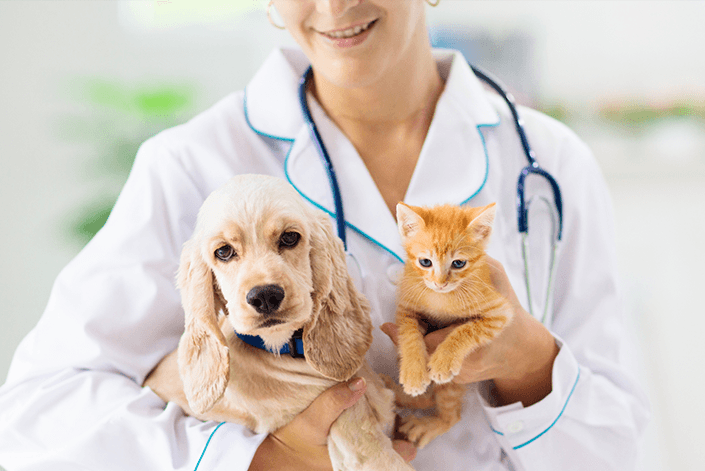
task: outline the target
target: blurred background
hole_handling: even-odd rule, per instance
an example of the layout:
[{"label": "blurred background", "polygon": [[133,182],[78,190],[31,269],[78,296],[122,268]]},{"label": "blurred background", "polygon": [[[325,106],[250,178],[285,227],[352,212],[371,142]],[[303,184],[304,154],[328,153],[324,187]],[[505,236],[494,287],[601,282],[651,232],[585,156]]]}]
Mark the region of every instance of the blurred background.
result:
[{"label": "blurred background", "polygon": [[[427,9],[433,43],[461,49],[469,59],[500,77],[523,103],[539,109],[568,124],[591,146],[604,172],[614,199],[620,267],[625,296],[626,316],[635,351],[627,353],[633,372],[647,391],[654,409],[641,464],[641,470],[701,470],[705,459],[705,404],[700,395],[705,386],[701,363],[705,356],[705,311],[697,295],[705,284],[705,220],[702,206],[705,199],[705,1],[507,1],[441,0],[439,7]],[[103,223],[131,166],[138,144],[162,129],[187,120],[232,91],[242,89],[273,47],[293,44],[286,34],[267,23],[264,0],[21,1],[0,0],[0,219],[3,229],[0,233],[0,383],[4,382],[14,349],[42,315],[55,276]]]}]

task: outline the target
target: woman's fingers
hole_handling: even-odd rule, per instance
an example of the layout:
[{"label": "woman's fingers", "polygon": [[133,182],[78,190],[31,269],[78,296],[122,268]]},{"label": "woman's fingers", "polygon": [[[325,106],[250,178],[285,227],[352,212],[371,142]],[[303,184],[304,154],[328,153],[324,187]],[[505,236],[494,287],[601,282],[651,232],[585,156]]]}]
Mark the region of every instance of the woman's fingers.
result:
[{"label": "woman's fingers", "polygon": [[[433,332],[424,336],[424,340],[428,349],[429,353],[433,353],[438,345],[443,341],[456,326],[457,325],[452,325]],[[380,328],[385,334],[389,336],[393,343],[396,345],[398,344],[398,328],[396,324],[390,323],[385,323],[380,326]]]},{"label": "woman's fingers", "polygon": [[380,326],[380,328],[385,334],[389,336],[393,343],[396,345],[398,344],[398,328],[396,324],[392,323],[385,323]]},{"label": "woman's fingers", "polygon": [[364,378],[354,378],[346,383],[337,384],[320,394],[309,406],[286,425],[268,436],[259,447],[250,466],[250,471],[278,469],[303,469],[309,471],[331,471],[332,467],[327,447],[327,438],[331,426],[342,412],[356,403],[362,396],[367,388]]},{"label": "woman's fingers", "polygon": [[326,444],[330,427],[343,411],[356,403],[362,396],[366,389],[366,381],[362,378],[354,378],[349,381],[333,386],[319,395],[308,407],[292,420],[292,422],[280,430],[283,434],[276,433],[286,441],[293,441],[315,446]]},{"label": "woman's fingers", "polygon": [[411,461],[415,458],[417,453],[417,449],[412,443],[405,440],[393,440],[393,446],[394,450],[407,462]]},{"label": "woman's fingers", "polygon": [[490,272],[491,281],[497,291],[507,299],[515,308],[520,305],[515,292],[509,280],[503,265],[495,259],[489,256],[486,257]]}]

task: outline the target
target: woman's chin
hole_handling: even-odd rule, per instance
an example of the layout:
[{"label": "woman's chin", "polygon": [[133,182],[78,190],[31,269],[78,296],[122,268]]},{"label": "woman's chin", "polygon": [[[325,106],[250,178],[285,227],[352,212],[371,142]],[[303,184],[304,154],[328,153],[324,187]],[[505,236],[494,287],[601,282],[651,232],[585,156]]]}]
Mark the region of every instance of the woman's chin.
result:
[{"label": "woman's chin", "polygon": [[318,64],[314,65],[315,71],[321,75],[326,82],[338,88],[347,89],[354,89],[365,88],[371,86],[376,82],[383,78],[384,74],[380,71],[381,67],[375,65],[375,62],[368,59],[349,57],[343,57],[328,61],[324,64]]}]

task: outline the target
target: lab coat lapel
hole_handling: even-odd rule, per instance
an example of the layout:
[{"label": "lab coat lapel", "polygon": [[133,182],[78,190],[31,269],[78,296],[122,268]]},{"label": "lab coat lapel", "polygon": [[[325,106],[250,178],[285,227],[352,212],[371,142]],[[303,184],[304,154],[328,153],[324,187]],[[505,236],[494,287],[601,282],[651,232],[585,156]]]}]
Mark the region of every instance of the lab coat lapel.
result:
[{"label": "lab coat lapel", "polygon": [[440,71],[446,82],[444,91],[437,104],[433,119],[408,189],[404,201],[410,205],[463,204],[469,201],[484,187],[489,171],[489,158],[485,143],[484,128],[499,125],[499,116],[487,99],[484,89],[460,53],[452,51],[435,50],[435,57]]},{"label": "lab coat lapel", "polygon": [[298,85],[302,75],[309,65],[305,56],[299,51],[291,49],[278,49],[271,53],[246,87],[244,102],[245,116],[250,127],[260,135],[286,141],[293,141],[303,125],[303,121],[298,100]]},{"label": "lab coat lapel", "polygon": [[[500,124],[498,115],[486,98],[485,92],[460,53],[449,51],[434,51],[439,68],[446,83],[404,201],[413,205],[432,205],[445,203],[464,204],[483,188],[489,170],[489,160],[482,128]],[[305,199],[335,217],[334,200],[325,167],[301,115],[297,92],[300,78],[309,64],[299,51],[283,50],[271,55],[246,89],[246,109],[250,126],[262,135],[293,142],[285,161],[285,173],[288,180]],[[309,96],[310,109],[334,166],[341,192],[348,232],[356,232],[401,260],[404,256],[395,221],[358,153],[351,143],[328,117],[313,98]]]},{"label": "lab coat lapel", "polygon": [[[263,136],[293,142],[284,163],[286,178],[304,198],[335,218],[334,200],[325,167],[302,117],[298,95],[299,81],[309,64],[305,56],[298,50],[282,49],[271,54],[245,89],[245,114],[252,130]],[[350,142],[324,112],[314,99],[309,96],[310,109],[331,158],[339,182],[348,232],[357,232],[401,260],[403,252],[394,219],[356,150]]]},{"label": "lab coat lapel", "polygon": [[[330,156],[338,181],[348,233],[357,232],[399,259],[403,259],[403,250],[398,234],[395,219],[389,211],[371,176],[355,148],[313,98],[309,96],[310,110]],[[331,215],[335,215],[333,195],[323,161],[306,127],[298,136],[285,162],[285,173],[291,184],[308,200]]]}]

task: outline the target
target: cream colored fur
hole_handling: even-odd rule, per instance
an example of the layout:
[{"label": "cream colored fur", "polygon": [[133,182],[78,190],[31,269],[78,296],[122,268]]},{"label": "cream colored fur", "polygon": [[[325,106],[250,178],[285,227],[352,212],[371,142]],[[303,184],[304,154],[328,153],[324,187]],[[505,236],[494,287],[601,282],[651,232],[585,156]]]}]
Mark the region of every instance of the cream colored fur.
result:
[{"label": "cream colored fur", "polygon": [[[388,434],[394,420],[393,394],[363,360],[372,339],[368,303],[356,289],[347,272],[343,243],[334,235],[326,214],[306,205],[292,187],[282,180],[269,176],[243,175],[234,178],[207,198],[199,213],[194,236],[184,245],[178,279],[185,315],[185,330],[178,347],[157,366],[144,383],[163,399],[179,404],[187,414],[206,420],[238,422],[258,433],[272,432],[286,424],[329,387],[357,375],[366,378],[368,387],[364,397],[341,415],[330,429],[329,451],[335,470],[412,470],[393,449]],[[246,302],[246,296],[252,287],[275,283],[285,289],[285,297],[275,315],[282,323],[267,327],[262,325],[265,318]],[[244,344],[233,332],[261,336],[268,346],[278,349],[302,326],[306,360],[276,355]],[[302,237],[294,248],[282,248],[279,243],[282,232],[296,231]],[[238,255],[227,262],[219,261],[213,253],[225,244],[232,246]]]}]

